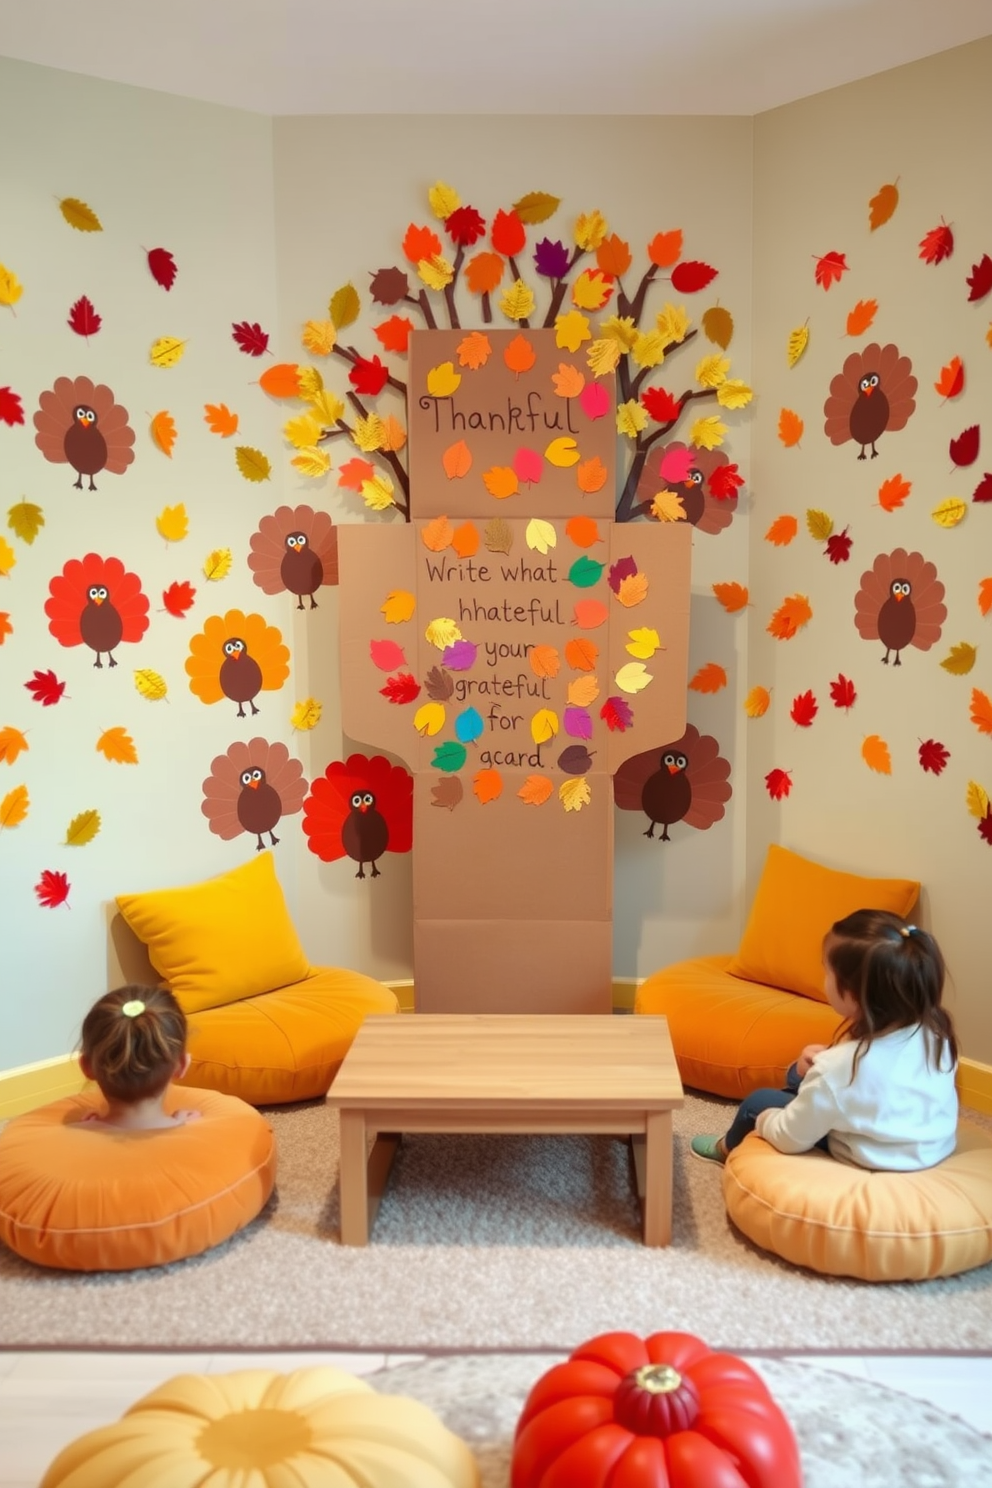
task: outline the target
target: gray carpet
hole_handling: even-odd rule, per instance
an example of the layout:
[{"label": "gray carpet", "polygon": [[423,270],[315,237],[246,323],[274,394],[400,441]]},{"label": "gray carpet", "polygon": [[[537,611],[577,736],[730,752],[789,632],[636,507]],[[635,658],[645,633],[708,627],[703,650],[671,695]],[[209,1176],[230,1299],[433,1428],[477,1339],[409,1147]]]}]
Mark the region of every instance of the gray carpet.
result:
[{"label": "gray carpet", "polygon": [[731,1351],[987,1351],[992,1333],[992,1266],[940,1281],[879,1286],[802,1272],[752,1246],[726,1220],[718,1169],[688,1156],[688,1136],[724,1127],[732,1103],[689,1095],[676,1120],[674,1244],[655,1251],[642,1246],[627,1143],[611,1138],[424,1136],[404,1140],[369,1248],[351,1249],[338,1244],[337,1115],[320,1101],[267,1112],[277,1132],[280,1167],[276,1198],[260,1218],[231,1240],[198,1258],[138,1273],[81,1275],[42,1270],[0,1251],[0,1345],[8,1347],[279,1348],[419,1350],[444,1349],[569,1349],[598,1331],[683,1329]]},{"label": "gray carpet", "polygon": [[[992,1482],[992,1440],[951,1416],[876,1383],[793,1362],[761,1360],[754,1364],[793,1427],[800,1449],[806,1488],[953,1488]],[[473,1355],[397,1366],[365,1377],[379,1393],[412,1396],[430,1407],[474,1451],[481,1471],[481,1488],[508,1488],[513,1432],[529,1388],[557,1360],[543,1355],[515,1354],[483,1357]]]}]

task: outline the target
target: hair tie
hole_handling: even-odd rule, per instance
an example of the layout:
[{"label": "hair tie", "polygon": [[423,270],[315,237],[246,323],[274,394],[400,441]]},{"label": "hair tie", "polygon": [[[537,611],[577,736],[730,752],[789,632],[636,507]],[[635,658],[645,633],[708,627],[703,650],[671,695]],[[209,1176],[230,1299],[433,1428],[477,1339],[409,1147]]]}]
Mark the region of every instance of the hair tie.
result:
[{"label": "hair tie", "polygon": [[900,934],[905,938],[907,938],[914,933],[917,932],[917,928],[914,923],[900,928]]},{"label": "hair tie", "polygon": [[146,1008],[145,1003],[139,1000],[130,1000],[122,1005],[121,1011],[124,1016],[131,1018],[136,1018],[145,1012]]}]

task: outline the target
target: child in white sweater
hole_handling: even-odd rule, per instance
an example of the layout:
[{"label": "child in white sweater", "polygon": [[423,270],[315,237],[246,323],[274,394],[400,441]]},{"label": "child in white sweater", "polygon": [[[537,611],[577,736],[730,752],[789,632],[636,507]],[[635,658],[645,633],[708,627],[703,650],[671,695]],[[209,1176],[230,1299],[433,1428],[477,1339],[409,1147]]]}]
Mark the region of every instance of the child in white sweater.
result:
[{"label": "child in white sweater", "polygon": [[847,1020],[832,1046],[808,1045],[788,1073],[786,1090],[759,1089],[745,1099],[725,1136],[695,1136],[690,1145],[695,1156],[720,1163],[753,1130],[782,1153],[800,1153],[820,1146],[837,1158],[869,1169],[905,1171],[929,1168],[955,1150],[958,1107],[956,1090],[957,1044],[951,1019],[941,1003],[945,971],[943,957],[932,936],[887,911],[859,910],[834,924],[824,940],[824,990],[830,1006]]}]

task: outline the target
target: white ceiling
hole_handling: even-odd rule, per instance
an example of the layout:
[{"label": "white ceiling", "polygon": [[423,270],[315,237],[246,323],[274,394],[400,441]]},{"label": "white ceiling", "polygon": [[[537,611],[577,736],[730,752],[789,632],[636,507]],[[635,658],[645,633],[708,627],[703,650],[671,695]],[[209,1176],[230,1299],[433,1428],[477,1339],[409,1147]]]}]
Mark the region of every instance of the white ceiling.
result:
[{"label": "white ceiling", "polygon": [[992,0],[346,0],[36,0],[0,0],[0,55],[266,114],[752,114],[992,34]]}]

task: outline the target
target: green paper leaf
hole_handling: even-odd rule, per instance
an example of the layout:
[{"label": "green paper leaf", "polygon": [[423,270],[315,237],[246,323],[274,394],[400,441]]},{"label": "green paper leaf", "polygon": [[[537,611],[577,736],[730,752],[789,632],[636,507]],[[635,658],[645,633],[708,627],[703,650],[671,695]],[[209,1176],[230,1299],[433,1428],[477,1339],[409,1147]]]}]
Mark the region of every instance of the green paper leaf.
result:
[{"label": "green paper leaf", "polygon": [[433,767],[449,772],[454,772],[460,770],[466,762],[467,752],[463,744],[450,741],[435,747],[434,756],[432,763]]},{"label": "green paper leaf", "polygon": [[568,581],[580,588],[589,588],[599,582],[603,572],[605,564],[584,555],[571,564],[568,574]]}]

